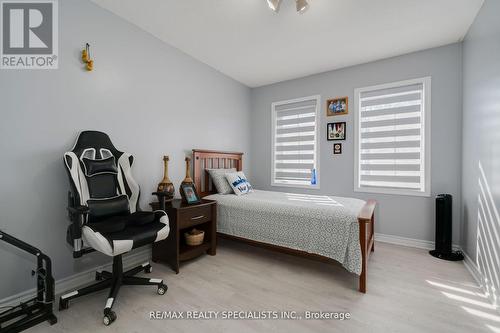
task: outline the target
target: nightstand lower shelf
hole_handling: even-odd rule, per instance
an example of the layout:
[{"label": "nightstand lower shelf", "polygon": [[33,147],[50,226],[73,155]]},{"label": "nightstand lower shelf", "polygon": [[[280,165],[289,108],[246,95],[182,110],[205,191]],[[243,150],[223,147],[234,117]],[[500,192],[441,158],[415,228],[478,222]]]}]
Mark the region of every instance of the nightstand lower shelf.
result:
[{"label": "nightstand lower shelf", "polygon": [[190,246],[185,244],[181,244],[180,246],[179,253],[179,260],[182,261],[189,260],[194,258],[202,254],[208,250],[211,246],[210,242],[205,242],[201,244],[196,246]]}]

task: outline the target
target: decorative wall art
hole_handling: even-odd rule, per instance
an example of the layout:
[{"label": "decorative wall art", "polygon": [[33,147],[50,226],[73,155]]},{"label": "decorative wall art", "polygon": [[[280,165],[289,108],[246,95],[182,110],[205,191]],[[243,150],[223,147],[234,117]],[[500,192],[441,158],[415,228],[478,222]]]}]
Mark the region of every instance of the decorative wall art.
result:
[{"label": "decorative wall art", "polygon": [[348,114],[348,97],[340,97],[336,98],[327,100],[326,104],[327,110],[327,116],[345,115]]},{"label": "decorative wall art", "polygon": [[346,139],[346,122],[336,122],[332,123],[328,123],[327,126],[327,140],[329,141],[344,140]]},{"label": "decorative wall art", "polygon": [[335,143],[333,146],[333,154],[335,155],[342,154],[342,144],[340,143]]}]

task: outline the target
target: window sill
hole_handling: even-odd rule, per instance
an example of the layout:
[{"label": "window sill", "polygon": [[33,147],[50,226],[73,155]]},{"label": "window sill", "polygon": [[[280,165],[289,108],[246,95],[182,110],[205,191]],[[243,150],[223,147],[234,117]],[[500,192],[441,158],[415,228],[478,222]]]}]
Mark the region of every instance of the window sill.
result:
[{"label": "window sill", "polygon": [[431,195],[430,190],[425,192],[420,192],[404,190],[393,189],[375,188],[354,188],[354,192],[365,193],[374,193],[388,195],[410,196],[419,197],[430,197]]},{"label": "window sill", "polygon": [[272,182],[271,185],[271,186],[276,187],[283,187],[298,188],[307,189],[318,190],[320,189],[320,185],[319,184],[313,185],[307,185],[295,184],[277,183]]}]

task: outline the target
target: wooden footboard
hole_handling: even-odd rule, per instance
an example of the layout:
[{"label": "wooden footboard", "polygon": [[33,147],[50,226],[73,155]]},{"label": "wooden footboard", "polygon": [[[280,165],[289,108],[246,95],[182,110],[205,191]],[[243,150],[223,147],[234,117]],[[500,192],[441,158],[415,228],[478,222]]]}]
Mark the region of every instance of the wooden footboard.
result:
[{"label": "wooden footboard", "polygon": [[367,270],[368,260],[370,253],[374,251],[374,224],[375,220],[374,215],[376,204],[375,200],[368,200],[358,215],[360,244],[362,256],[362,270],[361,274],[359,278],[359,292],[366,293]]}]

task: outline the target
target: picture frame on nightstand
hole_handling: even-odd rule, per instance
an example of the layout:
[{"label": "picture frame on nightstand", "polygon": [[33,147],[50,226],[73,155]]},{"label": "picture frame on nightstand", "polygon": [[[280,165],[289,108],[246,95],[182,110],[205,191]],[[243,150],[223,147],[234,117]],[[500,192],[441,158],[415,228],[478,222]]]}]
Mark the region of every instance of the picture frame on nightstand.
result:
[{"label": "picture frame on nightstand", "polygon": [[190,205],[192,204],[196,204],[201,202],[201,200],[199,196],[193,183],[187,183],[185,184],[181,184],[180,191],[181,189],[181,195],[185,202]]}]

